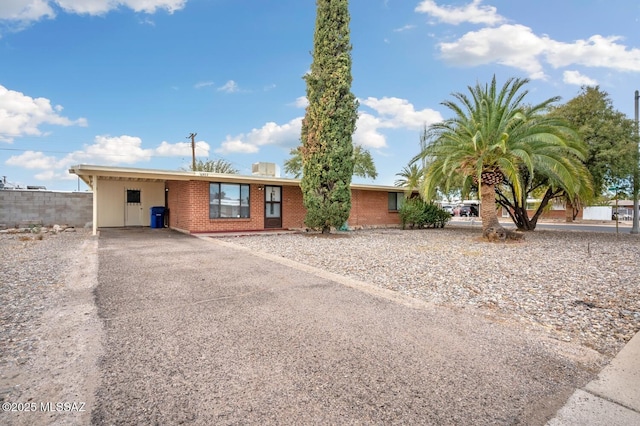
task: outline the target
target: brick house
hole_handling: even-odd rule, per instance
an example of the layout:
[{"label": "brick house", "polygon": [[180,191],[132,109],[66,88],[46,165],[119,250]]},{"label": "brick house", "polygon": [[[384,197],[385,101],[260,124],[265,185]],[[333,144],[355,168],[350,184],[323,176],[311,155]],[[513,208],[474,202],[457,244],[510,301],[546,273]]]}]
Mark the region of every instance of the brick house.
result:
[{"label": "brick house", "polygon": [[[300,180],[258,175],[250,176],[201,172],[160,170],[88,165],[77,165],[70,168],[69,172],[79,176],[93,191],[93,231],[103,227],[151,226],[151,207],[165,207],[166,226],[187,233],[204,233],[238,231],[257,231],[277,229],[303,229],[305,212],[302,201]],[[350,228],[383,227],[397,227],[400,223],[398,210],[404,199],[403,191],[399,188],[390,186],[352,184],[352,207],[348,223]]]}]

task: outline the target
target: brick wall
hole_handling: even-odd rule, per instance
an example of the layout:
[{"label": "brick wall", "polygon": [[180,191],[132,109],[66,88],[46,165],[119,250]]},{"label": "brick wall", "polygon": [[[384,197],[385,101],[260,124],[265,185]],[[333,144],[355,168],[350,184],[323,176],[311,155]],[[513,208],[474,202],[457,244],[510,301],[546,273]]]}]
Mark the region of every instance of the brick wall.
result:
[{"label": "brick wall", "polygon": [[349,226],[357,228],[362,227],[374,227],[395,226],[400,224],[399,213],[388,211],[388,192],[384,191],[374,191],[352,190],[352,208],[348,222]]},{"label": "brick wall", "polygon": [[283,203],[282,207],[283,213],[283,228],[290,229],[297,229],[304,228],[304,218],[306,214],[306,210],[303,205],[302,190],[297,186],[285,186],[283,189]]},{"label": "brick wall", "polygon": [[[352,207],[348,221],[348,225],[353,228],[396,226],[400,224],[400,219],[397,212],[390,212],[388,209],[388,192],[381,191],[352,190]],[[302,193],[300,187],[283,187],[283,228],[304,228],[304,218],[306,214],[306,210],[303,205]]]},{"label": "brick wall", "polygon": [[13,227],[28,224],[40,224],[46,226],[56,224],[83,227],[93,219],[93,192],[65,192],[25,190],[0,190],[0,227]]},{"label": "brick wall", "polygon": [[167,196],[167,205],[169,217],[169,227],[184,230],[186,231],[190,229],[190,214],[188,208],[190,204],[189,186],[189,182],[177,181],[167,181],[165,184],[166,189],[168,189]]},{"label": "brick wall", "polygon": [[[250,184],[250,218],[241,218],[209,219],[209,182],[203,181],[168,181],[166,185],[169,190],[168,195],[169,221],[170,227],[194,233],[205,232],[238,231],[264,230],[264,192],[259,189],[259,185]],[[395,226],[400,224],[398,213],[388,211],[388,191],[374,191],[352,190],[352,208],[348,223],[351,228]],[[305,228],[304,219],[306,211],[303,205],[301,189],[297,186],[282,186],[282,229],[294,229]]]},{"label": "brick wall", "polygon": [[166,186],[169,190],[168,201],[168,206],[170,213],[170,227],[176,228],[194,233],[205,232],[264,230],[264,197],[263,192],[258,190],[258,185],[250,185],[250,218],[242,218],[209,219],[209,204],[210,198],[209,191],[210,183],[205,181],[190,181],[186,182],[168,181]]}]

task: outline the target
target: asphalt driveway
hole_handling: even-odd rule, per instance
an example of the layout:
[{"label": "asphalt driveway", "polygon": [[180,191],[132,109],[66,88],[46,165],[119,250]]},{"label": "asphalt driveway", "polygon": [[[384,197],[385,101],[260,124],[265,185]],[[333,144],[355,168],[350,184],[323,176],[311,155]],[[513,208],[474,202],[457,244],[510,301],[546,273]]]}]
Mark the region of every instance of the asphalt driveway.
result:
[{"label": "asphalt driveway", "polygon": [[417,303],[367,290],[366,282],[351,286],[310,269],[252,253],[209,239],[200,239],[161,229],[114,229],[101,231],[96,300],[105,331],[104,354],[100,362],[100,381],[92,422],[99,424],[402,424],[543,424],[556,413],[575,389],[588,383],[597,373],[588,362],[581,363],[579,349],[507,323],[491,321],[477,313]]}]

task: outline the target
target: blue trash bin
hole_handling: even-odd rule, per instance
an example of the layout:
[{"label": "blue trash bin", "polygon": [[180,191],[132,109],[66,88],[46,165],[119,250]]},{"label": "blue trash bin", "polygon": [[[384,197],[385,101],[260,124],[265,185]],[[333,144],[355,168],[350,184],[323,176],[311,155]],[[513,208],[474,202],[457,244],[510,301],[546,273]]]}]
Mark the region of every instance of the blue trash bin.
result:
[{"label": "blue trash bin", "polygon": [[151,208],[150,227],[155,229],[164,228],[164,222],[165,206],[155,206]]}]

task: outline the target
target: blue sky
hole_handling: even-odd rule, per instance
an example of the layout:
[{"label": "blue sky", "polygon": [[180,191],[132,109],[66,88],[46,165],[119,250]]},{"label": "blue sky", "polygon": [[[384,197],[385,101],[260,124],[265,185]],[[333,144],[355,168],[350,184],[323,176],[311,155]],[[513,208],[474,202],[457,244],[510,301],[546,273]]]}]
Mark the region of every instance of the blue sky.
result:
[{"label": "blue sky", "polygon": [[[66,171],[71,164],[92,164],[180,170],[192,161],[188,134],[197,133],[198,158],[228,160],[243,174],[251,174],[251,165],[259,161],[276,162],[281,168],[292,147],[298,146],[305,101],[304,73],[310,68],[316,4],[311,0],[1,0],[0,5],[0,175],[13,185],[40,185],[61,190],[87,189]],[[615,108],[634,118],[634,91],[640,88],[640,3],[623,0],[547,0],[525,1],[499,0],[354,0],[350,1],[353,68],[353,92],[361,102],[354,141],[371,151],[380,176],[374,181],[356,178],[355,182],[392,185],[396,175],[418,151],[420,128],[448,116],[440,102],[478,82],[488,82],[495,73],[501,85],[508,77],[530,77],[528,101],[532,103],[560,95],[565,102],[578,94],[581,85],[597,85],[610,94]]]}]

